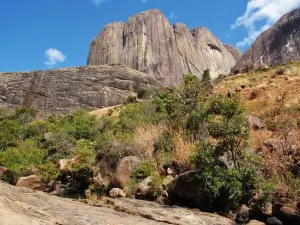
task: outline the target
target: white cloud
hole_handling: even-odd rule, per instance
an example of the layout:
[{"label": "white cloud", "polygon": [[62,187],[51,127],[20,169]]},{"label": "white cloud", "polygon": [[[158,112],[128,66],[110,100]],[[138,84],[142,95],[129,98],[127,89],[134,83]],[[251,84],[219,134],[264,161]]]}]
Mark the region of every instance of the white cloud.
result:
[{"label": "white cloud", "polygon": [[45,61],[45,64],[49,66],[53,65],[57,65],[55,64],[63,62],[66,60],[66,56],[61,52],[58,50],[53,48],[49,48],[49,49],[45,51],[45,56],[47,59],[47,61]]},{"label": "white cloud", "polygon": [[[248,36],[241,41],[237,43],[238,48],[239,47],[250,45],[260,34],[271,26],[284,14],[300,6],[300,0],[249,0],[246,11],[245,11],[244,15],[240,16],[231,27],[233,29],[240,27],[245,27],[248,31]],[[258,22],[263,25],[258,26],[257,23]]]},{"label": "white cloud", "polygon": [[108,0],[91,0],[91,2],[98,6],[102,3],[105,2],[110,1]]},{"label": "white cloud", "polygon": [[141,0],[143,4],[144,3],[147,3],[149,1],[147,0]]},{"label": "white cloud", "polygon": [[173,10],[170,14],[169,18],[171,19],[175,19],[176,17],[175,12]]}]

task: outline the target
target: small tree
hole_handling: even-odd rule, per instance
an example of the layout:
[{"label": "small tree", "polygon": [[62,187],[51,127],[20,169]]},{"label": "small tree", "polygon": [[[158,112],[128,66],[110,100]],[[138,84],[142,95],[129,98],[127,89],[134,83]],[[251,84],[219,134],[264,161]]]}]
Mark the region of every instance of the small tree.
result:
[{"label": "small tree", "polygon": [[[253,188],[254,190],[259,180],[260,163],[259,159],[246,151],[250,128],[244,115],[244,110],[238,98],[234,96],[230,98],[226,96],[213,96],[207,104],[207,110],[198,112],[199,124],[206,124],[207,134],[206,138],[199,142],[193,161],[199,169],[197,178],[201,180],[204,185],[200,188],[209,203],[212,205],[220,207],[236,207],[240,199],[248,195]],[[203,126],[198,128],[203,130]],[[196,120],[197,116],[192,119]]]}]

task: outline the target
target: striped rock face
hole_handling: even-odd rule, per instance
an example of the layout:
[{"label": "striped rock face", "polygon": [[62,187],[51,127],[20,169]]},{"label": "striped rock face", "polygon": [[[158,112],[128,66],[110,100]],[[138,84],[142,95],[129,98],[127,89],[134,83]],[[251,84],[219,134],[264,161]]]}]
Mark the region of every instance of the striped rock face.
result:
[{"label": "striped rock face", "polygon": [[99,66],[78,67],[43,71],[20,72],[14,73],[0,73],[0,106],[10,107],[12,108],[22,106],[38,109],[41,117],[46,116],[53,113],[58,114],[62,114],[67,113],[79,108],[88,109],[94,109],[112,106],[124,103],[129,96],[135,95],[137,91],[144,87],[154,89],[163,87],[158,81],[152,77],[123,65],[103,65]]},{"label": "striped rock face", "polygon": [[205,69],[210,69],[212,78],[216,78],[221,74],[229,74],[236,61],[232,55],[217,38],[213,36],[211,32],[202,27],[190,30],[183,23],[177,23],[172,26],[163,14],[158,10],[149,10],[130,17],[126,23],[120,22],[111,23],[104,27],[98,36],[93,40],[91,44],[87,62],[88,65],[96,65],[120,63],[142,72],[149,74],[157,79],[166,86],[170,86],[178,84],[182,81],[184,74],[194,74],[200,77]]},{"label": "striped rock face", "polygon": [[270,66],[279,65],[287,62],[296,61],[300,61],[300,8],[286,14],[272,27],[267,30],[261,34],[245,54],[241,58],[237,63],[232,70],[235,73],[247,72],[248,70],[261,68],[266,65]]}]

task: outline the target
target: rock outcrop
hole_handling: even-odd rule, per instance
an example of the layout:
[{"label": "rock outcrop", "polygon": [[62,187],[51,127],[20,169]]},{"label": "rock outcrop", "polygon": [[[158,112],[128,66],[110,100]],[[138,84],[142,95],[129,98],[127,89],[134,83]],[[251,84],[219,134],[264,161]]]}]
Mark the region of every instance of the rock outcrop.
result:
[{"label": "rock outcrop", "polygon": [[231,45],[225,44],[224,43],[225,48],[229,51],[236,61],[240,61],[239,60],[243,54],[239,49]]},{"label": "rock outcrop", "polygon": [[272,27],[267,30],[261,34],[245,54],[241,58],[237,63],[232,70],[235,73],[241,72],[245,72],[251,69],[257,69],[262,67],[266,65],[270,66],[282,64],[286,62],[295,61],[300,61],[300,9],[295,10],[286,14]]},{"label": "rock outcrop", "polygon": [[124,64],[139,71],[144,72],[153,76],[166,86],[179,84],[182,80],[184,74],[194,74],[200,77],[205,69],[210,69],[212,78],[216,78],[220,74],[228,74],[236,62],[234,58],[217,38],[212,35],[212,33],[205,28],[201,27],[192,30],[189,30],[185,24],[177,23],[172,27],[164,15],[157,9],[142,12],[129,18],[126,23],[118,22],[112,23],[105,26],[97,37],[93,40],[91,44],[87,62],[90,65],[98,65],[116,63]]},{"label": "rock outcrop", "polygon": [[128,96],[133,95],[142,87],[157,88],[161,86],[159,82],[150,76],[127,67],[123,65],[103,65],[101,66],[78,67],[72,68],[51,70],[14,73],[0,73],[0,106],[13,107],[24,106],[38,109],[42,115],[57,113],[67,113],[77,108],[92,109],[99,108],[121,104],[125,102]]},{"label": "rock outcrop", "polygon": [[189,225],[197,224],[200,225],[234,225],[234,222],[226,218],[214,214],[204,213],[197,210],[190,210],[178,207],[173,207],[161,206],[155,203],[130,199],[108,199],[109,206],[103,202],[96,203],[97,207],[67,199],[48,195],[42,192],[35,192],[29,189],[19,188],[0,182],[0,225],[58,225],[81,225],[79,224],[92,225],[96,224],[103,225],[113,224],[124,225],[138,224],[141,225],[154,225],[158,224],[162,225],[166,224]]}]

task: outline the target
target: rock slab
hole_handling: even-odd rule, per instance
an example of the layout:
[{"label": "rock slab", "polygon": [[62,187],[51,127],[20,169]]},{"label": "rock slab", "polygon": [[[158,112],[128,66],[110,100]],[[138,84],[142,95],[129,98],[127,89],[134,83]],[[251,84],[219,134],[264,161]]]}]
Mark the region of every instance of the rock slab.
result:
[{"label": "rock slab", "polygon": [[122,65],[103,65],[101,66],[96,66],[80,67],[61,69],[42,71],[38,71],[14,73],[0,73],[0,106],[11,107],[25,106],[38,109],[42,115],[57,114],[62,114],[70,112],[78,108],[91,109],[99,108],[117,105],[126,102],[128,96],[135,95],[138,90],[143,87],[154,88],[161,86],[155,79],[143,73],[134,70]]},{"label": "rock slab", "polygon": [[99,203],[97,207],[75,201],[68,199],[51,196],[42,192],[35,192],[29,189],[16,187],[0,182],[0,224],[3,225],[68,225],[110,225],[114,224],[123,225],[130,225],[134,224],[143,225],[162,225],[166,224],[187,225],[234,225],[235,223],[228,219],[214,214],[204,213],[197,210],[191,210],[178,207],[172,207],[162,206],[156,203],[136,200],[132,199],[109,199],[110,203],[109,205]]}]

